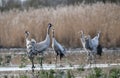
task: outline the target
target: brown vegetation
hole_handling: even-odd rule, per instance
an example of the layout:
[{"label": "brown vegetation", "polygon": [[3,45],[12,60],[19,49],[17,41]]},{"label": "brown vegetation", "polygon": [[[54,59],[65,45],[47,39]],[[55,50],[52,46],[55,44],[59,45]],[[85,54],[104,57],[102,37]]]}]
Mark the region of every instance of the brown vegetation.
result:
[{"label": "brown vegetation", "polygon": [[57,40],[67,47],[80,47],[81,43],[80,42],[80,34],[77,33],[81,30],[84,30],[85,34],[89,34],[93,36],[96,35],[97,31],[101,31],[102,32],[101,37],[101,45],[102,43],[104,47],[119,47],[120,45],[120,6],[115,4],[105,3],[107,4],[99,3],[95,3],[97,4],[89,5],[83,4],[71,6],[53,8],[48,8],[34,9],[32,8],[27,11],[26,10],[22,11],[16,10],[12,10],[8,12],[4,12],[0,13],[0,46],[5,47],[25,47],[25,44],[24,31],[27,30],[31,33],[31,37],[39,41],[43,40],[45,37],[47,24],[50,22],[54,25],[55,29],[55,33]]}]

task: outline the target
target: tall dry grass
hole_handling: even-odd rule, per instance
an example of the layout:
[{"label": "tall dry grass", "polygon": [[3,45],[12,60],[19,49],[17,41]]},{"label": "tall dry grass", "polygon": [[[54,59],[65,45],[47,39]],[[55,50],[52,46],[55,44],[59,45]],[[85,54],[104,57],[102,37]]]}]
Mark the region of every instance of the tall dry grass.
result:
[{"label": "tall dry grass", "polygon": [[81,45],[80,38],[80,34],[77,33],[81,30],[84,30],[85,34],[89,34],[93,37],[95,36],[97,31],[101,31],[102,32],[101,37],[101,44],[105,47],[120,47],[120,6],[115,4],[106,3],[106,4],[101,3],[97,3],[92,5],[82,4],[74,6],[69,6],[53,8],[31,9],[27,11],[12,10],[8,12],[4,12],[0,13],[0,46],[7,47],[25,47],[25,42],[24,31],[26,30],[30,31],[31,35],[31,37],[37,40],[37,41],[41,41],[45,38],[47,25],[50,21],[55,27],[55,35],[57,40],[67,47],[80,47]]}]

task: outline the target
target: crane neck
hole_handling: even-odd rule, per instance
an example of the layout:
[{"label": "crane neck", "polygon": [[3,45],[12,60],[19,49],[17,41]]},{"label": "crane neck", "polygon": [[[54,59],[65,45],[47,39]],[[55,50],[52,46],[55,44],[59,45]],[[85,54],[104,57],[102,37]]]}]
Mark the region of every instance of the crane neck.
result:
[{"label": "crane neck", "polygon": [[100,33],[98,33],[98,39],[100,37]]},{"label": "crane neck", "polygon": [[54,34],[54,29],[53,32],[52,37],[54,38],[55,37]]},{"label": "crane neck", "polygon": [[84,35],[83,30],[81,33],[81,38],[85,38]]},{"label": "crane neck", "polygon": [[46,40],[50,39],[49,34],[47,34],[45,40]]},{"label": "crane neck", "polygon": [[25,34],[25,38],[27,42],[29,39],[29,34]]},{"label": "crane neck", "polygon": [[49,36],[50,32],[50,27],[48,27],[47,29],[47,33]]},{"label": "crane neck", "polygon": [[99,31],[97,35],[98,39],[100,38],[100,33]]},{"label": "crane neck", "polygon": [[50,40],[49,33],[50,35],[50,27],[48,27],[47,30],[46,39],[44,40]]}]

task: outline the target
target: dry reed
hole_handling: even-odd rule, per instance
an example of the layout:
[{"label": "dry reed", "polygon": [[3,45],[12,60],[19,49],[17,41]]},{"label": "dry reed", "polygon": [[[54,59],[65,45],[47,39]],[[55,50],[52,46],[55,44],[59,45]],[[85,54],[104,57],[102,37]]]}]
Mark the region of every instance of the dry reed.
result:
[{"label": "dry reed", "polygon": [[78,5],[61,7],[53,8],[48,8],[34,9],[32,8],[27,11],[26,10],[22,11],[16,10],[11,10],[8,12],[4,12],[0,13],[0,46],[5,47],[25,47],[25,42],[24,31],[27,30],[31,33],[31,38],[37,39],[36,40],[37,42],[42,41],[45,37],[47,24],[50,22],[55,26],[55,35],[57,40],[65,46],[68,47],[81,47],[80,36],[81,35],[77,33],[81,30],[84,30],[86,34],[90,34],[93,38],[96,35],[97,31],[101,31],[102,32],[101,37],[101,44],[105,47],[120,47],[120,6],[115,4],[107,3],[105,4],[101,3],[97,3],[92,5],[82,4]]}]

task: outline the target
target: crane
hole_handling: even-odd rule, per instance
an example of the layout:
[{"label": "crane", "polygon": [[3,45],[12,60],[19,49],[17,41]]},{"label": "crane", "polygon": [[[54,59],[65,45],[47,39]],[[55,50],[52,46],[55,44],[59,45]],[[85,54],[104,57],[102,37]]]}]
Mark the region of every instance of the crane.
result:
[{"label": "crane", "polygon": [[60,62],[62,58],[64,55],[65,57],[66,52],[64,47],[55,39],[55,34],[54,36],[55,31],[53,27],[52,34],[52,47],[56,54],[56,60],[55,64],[57,64],[57,56],[60,56]]},{"label": "crane", "polygon": [[95,37],[91,39],[90,34],[88,37],[89,42],[88,40],[89,44],[89,45],[92,51],[93,52],[98,55],[101,56],[102,52],[102,47],[100,43],[100,32],[101,34],[100,30]]},{"label": "crane", "polygon": [[81,42],[85,51],[86,51],[88,56],[87,59],[88,60],[93,59],[95,62],[95,55],[97,54],[101,56],[102,52],[102,46],[100,44],[99,40],[100,36],[100,32],[99,31],[95,37],[91,39],[90,35],[86,36],[85,35],[83,31],[81,31],[81,39],[80,37],[81,41]]},{"label": "crane", "polygon": [[29,58],[32,63],[32,68],[35,68],[33,60],[34,58],[34,54],[35,56],[34,51],[34,46],[36,42],[34,39],[29,39],[29,35],[31,34],[27,31],[25,31],[25,36],[26,42],[27,54]]},{"label": "crane", "polygon": [[50,45],[50,30],[52,26],[52,25],[53,24],[49,23],[47,28],[47,32],[45,40],[42,41],[35,44],[35,54],[41,54],[42,55],[41,60],[41,68],[42,66],[42,60],[44,59],[42,59],[44,52]]},{"label": "crane", "polygon": [[[49,47],[50,43],[50,37],[49,33],[50,35],[50,30],[52,26],[52,25],[53,24],[49,23],[47,28],[47,32],[45,40],[44,40],[40,42],[36,42],[34,39],[28,40],[27,36],[28,38],[28,33],[26,33],[27,37],[26,35],[26,44],[28,55],[29,58],[32,63],[32,69],[36,68],[35,67],[34,65],[34,61],[33,61],[35,56],[38,54],[41,54],[43,58],[44,51]],[[42,58],[41,60],[41,68],[42,66]],[[28,46],[28,44],[29,44],[29,45]]]}]

